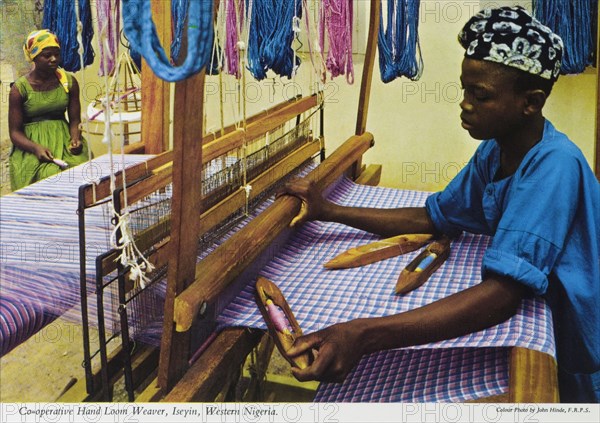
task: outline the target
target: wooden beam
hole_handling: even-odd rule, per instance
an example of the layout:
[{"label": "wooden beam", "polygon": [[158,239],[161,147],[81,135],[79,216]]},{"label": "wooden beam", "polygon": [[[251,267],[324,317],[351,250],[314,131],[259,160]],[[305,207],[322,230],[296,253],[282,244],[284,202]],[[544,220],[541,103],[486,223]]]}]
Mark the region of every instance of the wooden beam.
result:
[{"label": "wooden beam", "polygon": [[[253,179],[248,182],[252,187],[249,199],[252,200],[269,188],[279,180],[280,175],[286,174],[291,169],[296,168],[319,152],[320,145],[316,140],[301,147]],[[157,250],[147,258],[157,269],[168,263],[163,251],[168,245],[170,239],[165,239],[164,231],[171,226],[171,216],[163,218],[157,223],[135,234],[136,245],[141,251],[145,251],[154,246]],[[244,206],[246,199],[245,191],[238,190],[228,196],[208,210],[201,209],[201,214],[199,220],[199,236],[203,235],[233,213]],[[155,169],[154,175],[141,181],[128,190],[128,200],[132,203],[143,197],[143,193],[147,193],[161,188],[171,181],[172,166]],[[107,275],[116,270],[118,262],[117,258],[120,252],[116,250],[102,258],[101,264],[102,274]],[[169,177],[165,178],[162,173],[167,172]],[[124,199],[121,193],[121,200],[123,203]]]},{"label": "wooden beam", "polygon": [[280,109],[270,114],[264,116],[258,120],[247,124],[245,132],[241,130],[231,132],[213,141],[206,143],[203,154],[206,162],[242,146],[245,140],[253,140],[287,122],[302,113],[316,106],[317,106],[317,96],[313,95],[291,103]]},{"label": "wooden beam", "polygon": [[373,186],[377,186],[380,181],[382,169],[382,165],[378,165],[372,164],[374,165],[370,165],[363,170],[355,181],[358,184]]},{"label": "wooden beam", "polygon": [[[371,88],[375,57],[377,48],[379,27],[380,23],[380,13],[381,5],[380,0],[371,0],[370,11],[369,29],[365,54],[358,105],[357,110],[357,118],[356,122],[355,135],[361,135],[366,131],[366,127],[368,112]],[[362,165],[362,157],[360,157],[353,166],[350,171],[350,176],[354,179],[358,178]]]},{"label": "wooden beam", "polygon": [[514,403],[552,403],[559,402],[557,368],[556,361],[550,355],[536,351],[520,347],[512,347],[510,355],[509,388],[509,402]]},{"label": "wooden beam", "polygon": [[[288,227],[292,219],[298,214],[300,207],[300,200],[295,196],[285,195],[277,198],[271,206],[215,250],[197,265],[195,282],[175,299],[175,311],[173,315],[177,331],[185,332],[189,330],[201,307],[205,303],[212,304],[218,296],[252,261],[256,259],[281,232]],[[323,189],[332,183],[362,155],[373,145],[373,136],[369,132],[359,136],[353,136],[307,176],[308,180],[314,181],[319,189]]]},{"label": "wooden beam", "polygon": [[[247,119],[247,123],[251,123],[277,111],[291,103],[297,101],[299,98],[291,98],[267,110],[264,110],[248,118]],[[222,131],[212,132],[204,135],[202,139],[202,143],[205,144],[233,131],[237,130],[237,126],[235,123],[225,127]],[[144,154],[145,150],[145,143],[143,139],[141,141],[125,146],[125,154]]]},{"label": "wooden beam", "polygon": [[189,357],[190,339],[189,334],[179,333],[174,330],[173,318],[175,297],[185,290],[195,279],[196,257],[199,235],[198,225],[199,221],[201,198],[202,147],[201,139],[198,135],[203,133],[203,106],[205,71],[175,84],[173,170],[173,191],[171,220],[170,253],[161,350],[158,378],[159,386],[167,393],[183,375],[187,369],[187,361]]},{"label": "wooden beam", "polygon": [[[277,112],[286,107],[292,103],[297,102],[303,98],[299,96],[285,100],[277,105],[265,110],[263,110],[251,116],[246,119],[246,123],[250,124],[254,122],[267,116]],[[207,143],[232,132],[238,129],[239,123],[232,123],[221,130],[213,132],[209,134],[205,134],[203,140],[203,144]]]},{"label": "wooden beam", "polygon": [[[247,120],[249,129],[245,136],[249,139],[256,138],[309,110],[317,105],[317,95],[312,95],[283,102],[267,110],[254,115]],[[202,162],[206,164],[220,153],[227,152],[229,148],[239,147],[243,142],[243,135],[239,130],[236,134],[235,124],[224,129],[224,136],[220,136],[215,139],[213,134],[208,134],[201,138],[203,147]],[[166,165],[172,166],[173,156],[173,151],[171,150],[159,154],[145,162],[139,163],[128,168],[126,172],[126,177],[129,184],[138,179],[152,174],[151,178],[164,178],[166,168],[159,171],[160,168]],[[110,179],[106,177],[98,183],[84,187],[84,203],[85,207],[95,204],[96,199],[102,199],[110,195]],[[160,184],[149,180],[142,182],[138,189],[148,193],[146,184]],[[120,187],[122,183],[122,171],[116,173],[116,186]],[[130,205],[135,202],[130,191],[137,188],[128,188],[128,201]],[[131,150],[139,152],[143,147],[137,143]]]},{"label": "wooden beam", "polygon": [[[146,62],[142,60],[141,84],[142,92],[141,125],[141,137],[145,146],[145,154],[157,154],[167,150],[169,144],[170,84],[156,76]],[[153,20],[162,46],[171,46],[171,22],[170,1],[153,1],[151,4]]]},{"label": "wooden beam", "polygon": [[233,376],[240,373],[238,363],[243,363],[245,358],[261,340],[263,336],[266,336],[264,331],[246,328],[229,328],[221,332],[204,353],[192,366],[186,374],[164,399],[165,402],[185,403],[190,402],[212,402],[228,382],[232,382]]},{"label": "wooden beam", "polygon": [[[172,162],[173,158],[172,152],[165,152],[154,157],[147,161],[139,163],[128,168],[126,172],[126,178],[129,184],[137,179],[148,176],[153,170],[161,167],[168,163]],[[97,201],[101,200],[111,195],[110,178],[107,176],[98,183],[91,184],[80,187],[80,194],[83,202],[82,207],[86,208],[95,205]],[[115,183],[117,187],[122,186],[123,171],[121,170],[115,174]]]},{"label": "wooden beam", "polygon": [[120,192],[120,200],[121,204],[125,204],[126,199],[129,205],[134,204],[139,201],[148,196],[149,193],[155,192],[167,186],[172,181],[173,175],[173,163],[171,162],[153,170],[148,178],[142,180],[137,183],[127,187],[126,197],[124,192]]},{"label": "wooden beam", "polygon": [[125,146],[124,149],[124,154],[144,154],[145,152],[145,144],[143,141],[139,141]]},{"label": "wooden beam", "polygon": [[[296,168],[313,156],[319,152],[320,146],[318,142],[312,142],[303,146],[286,158],[277,163],[277,164],[249,182],[252,187],[249,200],[253,199],[279,180],[281,175],[284,175],[292,169]],[[229,216],[244,206],[246,199],[246,195],[244,191],[240,189],[229,196],[208,210],[203,212],[200,218],[200,234],[205,233]]]},{"label": "wooden beam", "polygon": [[361,79],[360,95],[359,99],[355,134],[359,135],[365,132],[368,112],[371,87],[375,56],[377,48],[380,19],[380,0],[371,0],[369,28],[363,71]]}]

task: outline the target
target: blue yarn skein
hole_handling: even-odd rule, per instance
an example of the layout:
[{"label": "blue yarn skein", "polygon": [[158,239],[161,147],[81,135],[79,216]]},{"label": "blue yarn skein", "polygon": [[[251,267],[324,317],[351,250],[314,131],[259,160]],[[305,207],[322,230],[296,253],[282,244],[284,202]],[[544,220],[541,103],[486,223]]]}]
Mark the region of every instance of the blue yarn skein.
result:
[{"label": "blue yarn skein", "polygon": [[169,82],[174,82],[182,80],[201,71],[208,62],[212,48],[213,34],[213,0],[192,0],[189,7],[188,26],[188,46],[186,59],[181,66],[172,66],[160,43],[152,17],[151,5],[149,0],[123,0],[123,13],[124,31],[133,49],[139,51],[155,74],[160,78]]},{"label": "blue yarn skein", "polygon": [[[44,3],[44,12],[42,26],[57,35],[61,46],[62,67],[67,71],[74,72],[81,69],[81,60],[79,54],[79,44],[77,40],[77,26],[75,8],[76,3],[71,0],[46,0]],[[92,40],[94,33],[92,23],[91,9],[89,0],[79,0],[79,7],[80,19],[82,24],[83,64],[84,67],[93,63],[94,59],[94,51],[92,45]]]},{"label": "blue yarn skein", "polygon": [[171,57],[174,62],[179,56],[183,34],[184,26],[189,9],[189,4],[190,0],[171,0],[172,27],[174,27],[173,36],[170,48]]},{"label": "blue yarn skein", "polygon": [[384,27],[383,16],[383,10],[381,11],[378,43],[381,78],[385,84],[401,76],[405,76],[413,80],[419,79],[423,70],[423,63],[419,45],[418,26],[420,0],[390,0],[388,3],[386,24]]},{"label": "blue yarn skein", "polygon": [[572,0],[568,1],[558,0],[533,0],[533,6],[534,16],[541,22],[562,38],[564,46],[564,51],[561,72],[565,74],[575,74],[583,72],[587,66],[592,64],[596,50],[595,27],[592,17],[597,15],[598,0]]},{"label": "blue yarn skein", "polygon": [[293,28],[294,17],[301,18],[302,14],[301,0],[254,0],[252,7],[252,12],[249,36],[248,55],[248,68],[255,79],[260,80],[266,78],[268,69],[281,76],[292,77],[295,67],[299,65],[300,61],[298,57],[294,58],[295,54],[292,45],[295,35]]}]

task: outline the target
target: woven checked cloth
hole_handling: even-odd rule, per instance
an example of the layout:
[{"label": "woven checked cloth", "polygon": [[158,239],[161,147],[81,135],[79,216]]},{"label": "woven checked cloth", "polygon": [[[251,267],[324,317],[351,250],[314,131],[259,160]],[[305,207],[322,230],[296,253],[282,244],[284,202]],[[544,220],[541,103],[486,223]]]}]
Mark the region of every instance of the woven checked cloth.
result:
[{"label": "woven checked cloth", "polygon": [[[72,308],[80,304],[80,266],[78,216],[78,190],[81,185],[90,183],[110,173],[110,162],[108,156],[101,156],[89,162],[70,169],[0,198],[0,355],[5,354],[68,310],[80,321],[80,311]],[[95,257],[109,249],[110,226],[100,206],[86,211],[86,244],[87,248],[86,263],[89,292],[94,293],[95,277]],[[147,160],[151,156],[131,155],[125,157],[126,166]],[[114,167],[115,171],[121,170],[120,159],[115,159]]]},{"label": "woven checked cloth", "polygon": [[[480,271],[483,254],[491,239],[485,236],[465,234],[452,243],[452,252],[448,259],[422,287],[402,296],[394,294],[396,281],[402,269],[420,253],[417,251],[357,268],[337,270],[326,270],[322,264],[350,248],[378,240],[377,236],[339,224],[326,222],[309,222],[300,228],[273,259],[259,273],[279,286],[305,334],[334,324],[358,318],[391,315],[419,307],[463,290],[482,281]],[[454,339],[420,346],[415,348],[479,347],[484,346],[520,346],[554,355],[554,341],[550,311],[542,299],[533,298],[524,300],[517,314],[506,322],[489,329]],[[423,205],[428,193],[357,185],[344,178],[330,195],[331,200],[344,205],[379,207],[385,208]],[[254,283],[247,286],[218,318],[223,326],[244,326],[267,328],[254,302]]]},{"label": "woven checked cloth", "polygon": [[509,378],[508,370],[509,348],[458,348],[440,349],[433,349],[385,351],[365,357],[350,374],[342,384],[324,383],[320,385],[314,400],[318,402],[462,402],[503,393],[507,391]]},{"label": "woven checked cloth", "polygon": [[[435,301],[479,283],[482,257],[491,239],[482,235],[465,234],[453,241],[451,255],[423,286],[405,295],[395,295],[394,291],[399,272],[420,253],[417,251],[358,268],[339,270],[323,269],[323,263],[351,248],[378,240],[377,236],[336,223],[324,222],[309,222],[298,229],[275,257],[259,273],[279,286],[304,332],[309,333],[336,323],[358,318],[386,316],[410,310]],[[428,381],[439,379],[450,391],[419,397],[418,401],[433,400],[437,401],[458,400],[501,393],[506,387],[506,347],[518,346],[555,355],[553,331],[550,311],[541,298],[530,298],[523,301],[516,315],[504,323],[479,332],[453,339],[422,345],[399,351],[386,352],[363,359],[351,380],[342,385],[321,385],[323,392],[316,398],[324,400],[366,400],[370,393],[363,392],[364,386],[371,383],[381,386],[392,384],[406,385],[406,389],[399,387],[392,393],[373,394],[368,401],[385,401],[408,400],[415,387],[407,383],[408,379],[401,376],[408,366]],[[358,185],[343,178],[329,196],[331,200],[342,205],[386,208],[423,205],[429,193]],[[254,301],[254,284],[250,283],[219,316],[220,326],[247,326],[265,329],[266,327]],[[464,375],[465,384],[475,383],[466,393],[463,387],[448,383],[428,365],[416,369],[414,361],[421,353],[445,362],[450,368],[438,367],[448,374],[448,380],[463,380],[457,375]],[[389,381],[375,370],[381,360],[393,360],[395,368]],[[478,368],[473,363],[486,364],[480,368],[481,377],[471,374]],[[489,353],[490,347],[500,347],[497,353]],[[421,350],[419,354],[410,351]]]}]

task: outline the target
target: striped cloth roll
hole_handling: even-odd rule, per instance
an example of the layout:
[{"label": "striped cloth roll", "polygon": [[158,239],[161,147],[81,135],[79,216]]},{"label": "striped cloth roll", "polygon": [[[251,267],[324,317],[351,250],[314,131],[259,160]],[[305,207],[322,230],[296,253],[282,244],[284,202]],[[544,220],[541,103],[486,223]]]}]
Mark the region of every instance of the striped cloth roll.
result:
[{"label": "striped cloth roll", "polygon": [[[108,156],[101,156],[89,162],[70,169],[0,198],[0,328],[0,353],[4,355],[70,309],[70,319],[77,321],[81,319],[79,290],[80,270],[78,218],[77,213],[79,186],[88,184],[110,173],[110,161]],[[109,248],[109,226],[100,206],[86,211],[87,281],[92,294],[95,281],[95,257]],[[125,157],[127,166],[147,160],[151,155],[131,155]],[[114,163],[115,172],[121,169],[120,163]]]}]

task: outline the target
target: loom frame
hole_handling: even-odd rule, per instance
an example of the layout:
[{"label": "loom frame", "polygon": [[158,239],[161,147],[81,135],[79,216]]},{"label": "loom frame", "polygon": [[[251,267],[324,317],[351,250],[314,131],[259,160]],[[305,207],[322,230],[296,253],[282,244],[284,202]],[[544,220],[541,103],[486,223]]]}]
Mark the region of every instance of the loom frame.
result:
[{"label": "loom frame", "polygon": [[[142,382],[134,365],[137,355],[131,356],[126,310],[122,309],[127,303],[126,295],[130,288],[125,279],[129,270],[117,262],[118,250],[112,249],[96,257],[96,299],[100,338],[99,350],[92,356],[89,339],[89,324],[87,302],[88,292],[86,282],[85,210],[108,202],[110,197],[110,177],[106,177],[96,183],[80,186],[79,194],[80,257],[82,320],[84,324],[84,347],[86,383],[86,395],[78,396],[78,400],[99,399],[105,401],[112,401],[112,386],[119,377],[124,376],[129,400],[134,401],[134,389]],[[128,183],[127,200],[132,204],[145,197],[147,193],[162,189],[172,182],[173,152],[166,152],[126,169]],[[248,119],[251,135],[257,136],[275,129],[290,121],[300,122],[301,115],[312,109],[322,110],[317,94],[306,97],[299,97],[285,101]],[[283,157],[275,156],[273,165],[259,172],[251,182],[255,188],[250,200],[257,196],[272,184],[273,176],[285,168],[296,167],[310,158],[322,155],[322,139],[311,137],[296,150],[288,153]],[[213,206],[201,208],[200,219],[203,223],[200,227],[203,234],[219,223],[219,216],[225,216],[242,207],[245,201],[238,190]],[[168,263],[168,242],[151,226],[136,238],[136,243],[142,251],[151,251],[150,260],[160,266]],[[202,148],[208,152],[203,157],[204,164],[224,152],[241,145],[242,139],[236,131],[236,125],[229,125],[219,138],[203,137]],[[107,340],[104,322],[104,293],[106,288],[114,282],[118,284],[119,309],[121,331]],[[125,200],[123,188],[118,188],[112,194],[113,205],[118,215],[122,212],[122,205]],[[142,353],[150,358],[140,362],[143,367],[151,366],[153,359],[156,365],[155,348],[143,348]],[[121,333],[121,344],[116,354],[108,354],[107,343]],[[91,360],[96,354],[100,354],[100,370],[92,371]],[[115,184],[120,185],[123,180],[123,171],[115,174]],[[105,283],[105,277],[116,271],[117,275],[111,282]]]},{"label": "loom frame", "polygon": [[[85,213],[87,209],[100,206],[110,201],[110,177],[106,177],[95,183],[86,184],[79,187],[78,202],[79,251],[80,255],[80,292],[83,351],[84,358],[83,363],[85,378],[85,389],[78,383],[61,397],[69,398],[76,392],[75,397],[77,401],[88,400],[99,400],[110,401],[112,397],[112,386],[119,377],[125,376],[130,400],[133,400],[132,395],[134,382],[128,343],[129,338],[122,334],[122,338],[125,348],[117,347],[113,353],[109,354],[107,350],[107,345],[115,336],[107,340],[104,315],[104,291],[106,287],[103,280],[107,261],[114,263],[115,251],[111,250],[97,256],[95,260],[96,265],[95,280],[99,343],[98,351],[92,354],[89,317],[86,255],[87,251],[85,238]],[[148,176],[148,170],[162,166],[164,160],[169,158],[168,153],[156,157],[127,169],[128,178],[132,179],[131,185]],[[118,270],[118,278],[123,285],[119,287],[119,296],[125,296],[124,276],[125,270],[119,265],[111,270]],[[123,181],[123,170],[115,173],[115,183],[120,185]],[[100,353],[100,368],[93,369],[92,359]],[[120,196],[113,196],[115,208],[120,213]],[[152,356],[152,349],[142,348],[140,352],[142,356]],[[148,367],[145,358],[141,367]],[[121,361],[126,365],[120,366]]]},{"label": "loom frame", "polygon": [[[189,331],[178,332],[174,323],[177,297],[188,288],[195,279],[196,267],[189,258],[178,257],[174,258],[175,268],[184,267],[177,271],[173,269],[169,279],[170,286],[165,308],[165,320],[157,384],[160,388],[148,397],[156,399],[170,391],[183,376],[187,368],[186,360],[190,353],[184,346],[189,344]],[[175,156],[182,160],[174,160],[174,169],[178,166],[179,177],[172,180],[181,184],[181,188],[174,190],[174,211],[180,208],[190,210],[197,208],[198,198],[186,196],[185,188],[194,184],[194,166],[182,159],[186,150],[194,149],[193,140],[185,136],[193,128],[198,133],[202,133],[202,122],[191,123],[189,119],[182,119],[181,128],[175,119],[174,127],[181,131],[181,136],[175,136],[174,130],[174,138],[182,141],[174,145]],[[378,1],[372,0],[369,27],[369,34],[361,84],[361,93],[357,115],[356,136],[362,136],[365,132],[378,29],[380,5]],[[191,105],[190,100],[184,90],[193,88],[197,92],[203,92],[204,72],[187,80],[175,84],[175,118],[186,115],[186,107]],[[188,251],[197,241],[192,233],[197,230],[194,222],[187,221],[183,213],[179,213],[177,218],[173,221],[174,228],[171,239],[183,240],[178,251]],[[279,223],[289,222],[299,209],[299,200],[288,196],[280,199],[286,203],[280,212],[289,214]],[[355,156],[350,173],[355,179],[362,169],[360,157]],[[197,107],[187,107],[187,110],[202,110],[202,104],[193,104]],[[201,163],[201,150],[199,156],[190,155]],[[185,235],[181,233],[182,226],[189,230]],[[185,204],[179,204],[185,200]]]}]

